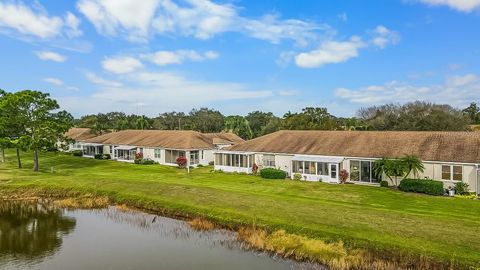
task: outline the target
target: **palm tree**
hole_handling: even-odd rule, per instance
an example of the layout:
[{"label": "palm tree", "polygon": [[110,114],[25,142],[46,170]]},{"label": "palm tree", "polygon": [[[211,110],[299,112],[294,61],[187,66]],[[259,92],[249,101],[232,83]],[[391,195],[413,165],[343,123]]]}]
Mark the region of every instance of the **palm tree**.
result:
[{"label": "palm tree", "polygon": [[394,159],[389,159],[385,157],[375,161],[373,171],[376,175],[377,177],[379,176],[386,175],[395,186],[398,186],[398,177],[404,177],[406,168],[402,160]]},{"label": "palm tree", "polygon": [[384,157],[380,159],[375,161],[374,164],[373,168],[373,172],[377,178],[378,179],[382,178],[381,177],[381,176],[386,175],[386,169],[390,160],[388,158]]},{"label": "palm tree", "polygon": [[421,160],[415,156],[411,155],[405,155],[401,160],[406,170],[406,176],[408,177],[412,171],[414,176],[416,179],[419,173],[420,172],[424,173],[425,167]]}]

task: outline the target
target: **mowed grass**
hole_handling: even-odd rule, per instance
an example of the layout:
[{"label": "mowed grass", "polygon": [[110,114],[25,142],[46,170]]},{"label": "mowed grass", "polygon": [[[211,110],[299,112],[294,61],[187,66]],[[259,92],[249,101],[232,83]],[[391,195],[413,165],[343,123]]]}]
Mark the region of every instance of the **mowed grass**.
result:
[{"label": "mowed grass", "polygon": [[457,262],[465,265],[480,266],[480,201],[454,198],[437,197],[401,192],[389,189],[357,185],[342,185],[276,180],[264,180],[257,176],[211,172],[211,167],[193,169],[189,175],[183,170],[171,167],[156,165],[146,166],[76,157],[60,153],[43,153],[40,158],[41,172],[32,172],[31,153],[23,153],[24,169],[17,169],[14,151],[8,150],[6,163],[0,163],[0,195],[7,196],[13,192],[34,192],[48,194],[95,194],[109,197],[117,203],[190,216],[206,217],[226,226],[255,225],[272,231],[283,229],[287,232],[328,241],[342,241],[351,248],[363,248],[385,254],[399,253],[425,257],[447,262]]}]

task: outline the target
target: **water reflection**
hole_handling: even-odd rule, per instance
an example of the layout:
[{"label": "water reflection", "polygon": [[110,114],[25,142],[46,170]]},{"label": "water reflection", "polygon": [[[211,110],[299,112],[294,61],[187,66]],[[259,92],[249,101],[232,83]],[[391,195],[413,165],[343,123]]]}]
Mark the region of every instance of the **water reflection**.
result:
[{"label": "water reflection", "polygon": [[4,257],[11,257],[10,260],[25,263],[34,263],[54,254],[61,247],[63,236],[72,232],[75,227],[76,222],[74,218],[64,216],[62,210],[56,208],[52,205],[44,202],[6,201],[0,203],[0,261],[8,260]]},{"label": "water reflection", "polygon": [[273,258],[265,254],[242,249],[233,232],[222,230],[204,232],[193,230],[186,222],[136,211],[121,211],[114,207],[96,210],[62,210],[43,202],[0,202],[0,269],[5,270],[16,270],[20,269],[39,270],[64,269],[75,270],[136,269],[166,269],[191,270],[198,269],[221,270],[225,269],[234,270],[267,269],[283,270],[298,269],[326,269],[318,265],[295,262],[278,258]]}]

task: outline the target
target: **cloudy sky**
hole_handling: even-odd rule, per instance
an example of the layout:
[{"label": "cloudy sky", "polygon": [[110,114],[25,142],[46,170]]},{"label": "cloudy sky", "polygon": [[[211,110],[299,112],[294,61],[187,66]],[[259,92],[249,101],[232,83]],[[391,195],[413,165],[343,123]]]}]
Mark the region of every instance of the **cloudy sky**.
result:
[{"label": "cloudy sky", "polygon": [[228,114],[244,114],[253,110],[271,111],[278,115],[288,111],[297,111],[306,106],[326,106],[332,114],[351,117],[359,107],[392,102],[425,100],[462,107],[473,101],[480,101],[480,0],[379,0],[359,1],[275,0],[267,1],[245,0],[80,0],[74,1],[42,0],[38,1],[0,0],[0,88],[10,91],[31,89],[49,92],[65,108],[76,116],[88,113],[115,111],[153,115],[170,110],[187,111],[194,107],[211,107]]}]

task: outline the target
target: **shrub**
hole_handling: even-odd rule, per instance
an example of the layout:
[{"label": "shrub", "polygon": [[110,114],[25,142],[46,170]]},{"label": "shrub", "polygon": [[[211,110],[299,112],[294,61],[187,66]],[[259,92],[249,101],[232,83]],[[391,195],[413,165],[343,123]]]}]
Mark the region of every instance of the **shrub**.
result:
[{"label": "shrub", "polygon": [[302,177],[300,173],[295,173],[293,177],[294,180],[299,181],[300,181]]},{"label": "shrub", "polygon": [[380,186],[383,187],[388,187],[389,185],[390,184],[386,181],[384,180],[380,182]]},{"label": "shrub", "polygon": [[135,154],[135,159],[141,159],[139,160],[143,159],[143,153],[141,152],[139,152]]},{"label": "shrub", "polygon": [[187,163],[187,158],[185,156],[181,156],[176,159],[176,163],[179,167],[184,168],[186,167]]},{"label": "shrub", "polygon": [[111,155],[109,154],[103,154],[102,157],[102,159],[107,160],[111,159]]},{"label": "shrub", "polygon": [[204,167],[202,164],[198,164],[197,167],[199,168]]},{"label": "shrub", "polygon": [[285,179],[286,177],[286,172],[280,169],[270,168],[265,168],[260,170],[260,174],[262,178],[271,179]]},{"label": "shrub", "polygon": [[467,183],[461,182],[457,182],[455,185],[454,190],[455,188],[455,193],[460,195],[464,195],[469,194],[468,189],[469,189],[469,185]]},{"label": "shrub", "polygon": [[213,166],[214,165],[214,161],[210,161],[208,164],[211,166]]},{"label": "shrub", "polygon": [[96,159],[102,159],[103,155],[104,154],[95,154],[94,157]]},{"label": "shrub", "polygon": [[426,194],[438,196],[444,195],[444,191],[443,184],[441,181],[430,180],[414,179],[404,179],[400,182],[399,189],[406,192],[426,193],[424,194]]},{"label": "shrub", "polygon": [[346,183],[347,180],[349,176],[349,172],[348,174],[347,170],[343,169],[339,172],[339,177],[341,181],[342,184]]},{"label": "shrub", "polygon": [[71,152],[73,156],[77,156],[82,157],[83,155],[83,154],[82,150],[75,150]]},{"label": "shrub", "polygon": [[135,164],[144,165],[149,165],[156,164],[156,162],[150,159],[135,159],[134,162]]}]

